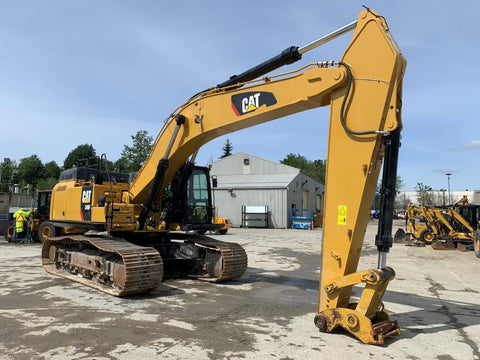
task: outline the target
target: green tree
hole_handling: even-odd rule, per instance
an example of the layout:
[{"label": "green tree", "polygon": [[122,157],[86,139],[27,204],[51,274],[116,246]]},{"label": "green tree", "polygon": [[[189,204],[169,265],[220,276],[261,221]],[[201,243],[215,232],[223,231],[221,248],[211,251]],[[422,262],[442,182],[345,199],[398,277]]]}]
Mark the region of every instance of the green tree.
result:
[{"label": "green tree", "polygon": [[146,160],[150,153],[153,141],[153,137],[148,135],[148,132],[145,130],[139,130],[136,134],[131,136],[132,146],[125,145],[120,158],[115,162],[114,166],[115,170],[123,172],[135,172],[139,170],[144,164]]},{"label": "green tree", "polygon": [[42,162],[36,154],[31,156],[20,160],[18,167],[18,173],[20,181],[26,184],[31,184],[35,188],[39,181],[45,177],[45,168]]},{"label": "green tree", "polygon": [[397,175],[396,182],[396,195],[399,195],[401,191],[401,189],[403,189],[405,185],[404,180],[400,177],[402,176]]},{"label": "green tree", "polygon": [[9,189],[9,185],[12,183],[14,170],[16,167],[16,163],[11,161],[10,159],[5,159],[0,165],[0,192],[7,192]]},{"label": "green tree", "polygon": [[58,181],[58,179],[50,178],[39,179],[37,186],[36,184],[36,189],[41,190],[49,190],[53,189],[53,188]]},{"label": "green tree", "polygon": [[294,167],[303,170],[303,169],[307,169],[309,166],[309,162],[303,155],[297,154],[289,153],[284,159],[280,161],[280,163]]},{"label": "green tree", "polygon": [[417,183],[415,190],[417,193],[417,201],[418,201],[420,205],[433,206],[434,204],[434,198],[432,190],[433,189],[429,186],[425,185],[422,183]]},{"label": "green tree", "polygon": [[60,167],[55,161],[50,161],[44,165],[44,177],[38,181],[37,188],[40,190],[51,190],[57,182],[59,178],[61,172],[61,168]]},{"label": "green tree", "polygon": [[78,146],[70,152],[64,162],[63,169],[69,169],[76,165],[78,166],[86,164],[83,162],[88,159],[89,163],[88,164],[96,163],[96,160],[92,160],[96,158],[96,151],[91,144],[84,144]]},{"label": "green tree", "polygon": [[395,204],[394,205],[395,209],[406,209],[407,206],[410,201],[410,199],[408,199],[404,196],[400,196],[401,190],[402,189],[403,189],[405,184],[401,176],[397,175],[396,182],[396,186],[395,188],[396,192],[395,201],[394,199]]},{"label": "green tree", "polygon": [[44,167],[45,169],[45,178],[51,178],[58,179],[60,175],[61,171],[61,169],[59,165],[54,161],[49,161],[51,162],[46,163]]},{"label": "green tree", "polygon": [[[401,191],[401,190],[404,186],[404,182],[402,178],[401,177],[397,175],[396,179],[395,190],[396,195],[399,195]],[[377,186],[375,191],[376,193],[380,193],[383,186],[383,181],[380,181],[380,182]]]},{"label": "green tree", "polygon": [[[116,161],[114,162],[113,167],[113,171],[122,172],[129,172],[129,165],[127,159],[123,157],[121,157]],[[110,171],[110,168],[109,169]]]},{"label": "green tree", "polygon": [[18,167],[15,167],[13,170],[11,180],[11,184],[19,184],[20,182]]},{"label": "green tree", "polygon": [[297,168],[301,170],[305,173],[311,176],[320,182],[325,183],[326,164],[326,160],[317,160],[311,161],[306,158],[302,155],[289,153],[280,163],[291,166]]},{"label": "green tree", "polygon": [[[394,205],[395,209],[405,209],[408,204],[408,201],[405,205],[405,197],[400,197],[401,190],[404,186],[404,182],[402,178],[401,178],[398,174],[396,178],[395,191],[395,196]],[[378,203],[374,206],[378,207],[380,203],[380,196],[377,196],[381,193],[382,185],[383,187],[383,183],[381,180],[380,182],[377,186],[375,192],[376,193],[375,198],[377,198]]]},{"label": "green tree", "polygon": [[223,147],[222,148],[223,153],[222,154],[220,157],[220,159],[224,158],[228,156],[232,155],[233,147],[233,146],[228,138],[227,138],[225,143]]},{"label": "green tree", "polygon": [[318,159],[312,162],[311,169],[311,173],[308,174],[310,175],[318,180],[323,183],[325,183],[326,165],[326,160],[322,160]]},{"label": "green tree", "polygon": [[105,171],[106,170],[110,171],[108,172],[117,171],[115,167],[115,163],[107,159],[103,159],[101,169]]}]

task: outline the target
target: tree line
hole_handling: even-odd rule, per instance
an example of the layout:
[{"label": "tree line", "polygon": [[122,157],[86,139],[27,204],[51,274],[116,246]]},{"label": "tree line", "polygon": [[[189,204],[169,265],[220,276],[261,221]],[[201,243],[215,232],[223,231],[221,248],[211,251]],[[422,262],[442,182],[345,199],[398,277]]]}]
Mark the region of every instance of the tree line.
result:
[{"label": "tree line", "polygon": [[[34,194],[36,190],[45,190],[52,189],[58,180],[61,171],[77,166],[96,166],[99,164],[100,156],[91,144],[83,144],[78,146],[69,153],[65,159],[62,166],[58,165],[55,161],[51,161],[44,164],[38,156],[34,154],[29,157],[21,159],[18,163],[14,160],[6,158],[0,165],[0,192],[5,192],[12,191],[12,186],[18,186],[21,193],[25,193]],[[104,164],[111,172],[133,172],[138,171],[148,156],[153,143],[153,137],[148,135],[147,130],[139,130],[136,134],[131,136],[132,145],[124,145],[124,148],[119,159],[114,162],[106,160]]]},{"label": "tree line", "polygon": [[[43,190],[52,189],[56,183],[62,171],[77,166],[87,166],[94,167],[99,165],[100,156],[92,144],[83,144],[78,146],[69,153],[65,159],[62,167],[53,160],[44,164],[38,156],[34,154],[17,162],[7,159],[0,163],[0,192],[10,192],[13,184],[17,185],[22,193],[34,194],[36,190]],[[149,154],[153,143],[153,137],[148,135],[147,130],[139,130],[136,134],[131,136],[131,145],[125,145],[119,159],[115,161],[103,160],[103,168],[113,172],[136,172],[141,168]],[[321,182],[325,183],[326,160],[309,160],[302,155],[289,153],[279,162],[297,168]],[[218,158],[223,158],[232,154],[233,146],[228,138],[222,149],[222,155]]]}]

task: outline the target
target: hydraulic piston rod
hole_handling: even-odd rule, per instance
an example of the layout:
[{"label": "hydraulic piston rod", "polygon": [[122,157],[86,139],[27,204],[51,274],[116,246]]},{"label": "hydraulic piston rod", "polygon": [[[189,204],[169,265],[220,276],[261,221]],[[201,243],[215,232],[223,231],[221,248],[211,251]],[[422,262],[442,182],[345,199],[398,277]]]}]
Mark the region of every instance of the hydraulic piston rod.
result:
[{"label": "hydraulic piston rod", "polygon": [[322,37],[311,42],[310,43],[298,48],[298,52],[300,55],[326,43],[336,38],[337,37],[342,35],[352,30],[356,27],[358,21],[354,21]]},{"label": "hydraulic piston rod", "polygon": [[217,88],[221,88],[252,80],[284,65],[290,64],[300,60],[303,54],[345,33],[354,29],[357,25],[357,21],[355,21],[336,30],[301,47],[293,46],[287,48],[279,54],[240,74],[231,76],[230,79],[217,85]]}]

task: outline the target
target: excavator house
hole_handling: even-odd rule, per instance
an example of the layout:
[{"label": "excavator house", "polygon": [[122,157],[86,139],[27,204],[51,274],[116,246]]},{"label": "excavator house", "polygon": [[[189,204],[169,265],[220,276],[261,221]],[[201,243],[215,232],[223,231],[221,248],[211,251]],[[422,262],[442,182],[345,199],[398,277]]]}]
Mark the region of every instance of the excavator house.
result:
[{"label": "excavator house", "polygon": [[[200,234],[222,225],[212,223],[212,201],[208,168],[195,166],[195,156],[202,145],[220,136],[296,113],[324,106],[330,106],[330,113],[323,238],[323,253],[318,308],[313,322],[323,332],[330,332],[339,325],[365,343],[382,344],[387,336],[401,334],[396,321],[391,321],[383,308],[382,297],[396,272],[385,264],[392,243],[392,223],[398,155],[400,145],[402,84],[406,61],[391,35],[385,19],[372,10],[366,9],[360,12],[357,20],[304,46],[292,46],[270,59],[209,89],[199,92],[174,110],[161,129],[144,165],[131,180],[129,174],[111,173],[103,166],[93,169],[80,167],[64,171],[52,192],[49,219],[41,224],[40,237],[43,242],[42,261],[46,272],[79,282],[114,296],[124,296],[149,291],[160,284],[163,277],[184,276],[210,282],[226,281],[241,277],[247,269],[247,254],[240,245],[217,240]],[[357,270],[370,210],[380,173],[382,172],[382,193],[378,232],[375,242],[379,252],[377,269]],[[339,36],[352,31],[353,35],[340,60],[304,64],[296,70],[270,75],[271,71],[301,60],[303,54]],[[361,284],[363,291],[358,301],[351,302],[352,286]]]}]

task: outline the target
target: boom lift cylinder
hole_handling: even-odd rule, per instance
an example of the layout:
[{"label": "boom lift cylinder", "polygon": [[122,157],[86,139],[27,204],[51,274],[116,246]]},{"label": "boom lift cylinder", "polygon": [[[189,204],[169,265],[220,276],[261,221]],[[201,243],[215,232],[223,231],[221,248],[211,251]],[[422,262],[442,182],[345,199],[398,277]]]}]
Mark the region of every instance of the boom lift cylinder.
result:
[{"label": "boom lift cylinder", "polygon": [[222,88],[249,81],[266,74],[269,72],[288,64],[291,64],[301,59],[303,54],[329,41],[354,29],[357,24],[357,20],[311,42],[301,47],[293,46],[286,49],[279,54],[244,72],[239,75],[232,75],[229,80],[217,85],[217,88]]},{"label": "boom lift cylinder", "polygon": [[165,173],[168,167],[168,158],[173,147],[174,142],[178,134],[181,125],[185,124],[185,117],[182,115],[177,115],[176,120],[176,125],[173,132],[163,158],[159,161],[155,175],[151,183],[149,191],[146,199],[142,207],[142,210],[138,220],[139,224],[139,230],[143,230],[148,213],[149,212],[154,201],[157,197],[164,179]]}]

